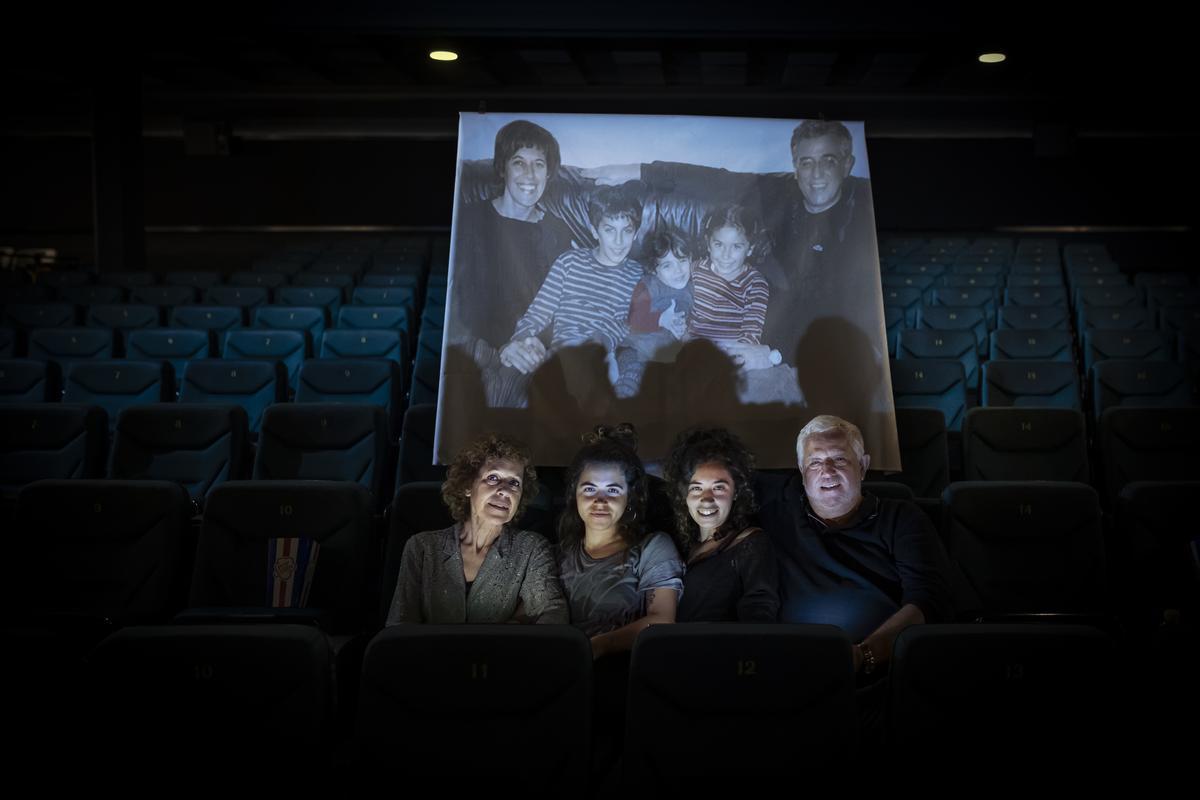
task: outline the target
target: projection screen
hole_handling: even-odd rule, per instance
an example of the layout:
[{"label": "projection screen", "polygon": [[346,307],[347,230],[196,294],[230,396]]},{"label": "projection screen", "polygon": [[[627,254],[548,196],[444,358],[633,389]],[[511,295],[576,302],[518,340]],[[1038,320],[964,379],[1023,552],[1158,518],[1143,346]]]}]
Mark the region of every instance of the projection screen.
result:
[{"label": "projection screen", "polygon": [[463,113],[460,118],[454,213],[435,441],[435,461],[447,464],[458,449],[488,430],[510,434],[529,444],[539,465],[565,465],[578,447],[580,434],[600,423],[632,422],[638,429],[641,455],[650,462],[663,458],[678,431],[698,424],[727,426],[745,439],[765,468],[795,467],[794,436],[815,414],[833,413],[859,424],[877,469],[900,469],[869,169],[862,122],[663,116]]}]

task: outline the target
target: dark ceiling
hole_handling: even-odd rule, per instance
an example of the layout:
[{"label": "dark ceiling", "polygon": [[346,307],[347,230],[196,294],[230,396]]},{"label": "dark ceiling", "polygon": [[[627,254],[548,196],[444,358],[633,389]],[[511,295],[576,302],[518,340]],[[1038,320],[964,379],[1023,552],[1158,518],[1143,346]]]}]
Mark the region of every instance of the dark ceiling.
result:
[{"label": "dark ceiling", "polygon": [[[122,93],[141,102],[147,135],[180,136],[185,119],[224,123],[243,138],[453,137],[455,112],[475,109],[578,112],[673,113],[867,119],[874,137],[1024,137],[1045,126],[1083,136],[1189,136],[1195,132],[1180,91],[1190,73],[1183,26],[1170,24],[1149,4],[1119,18],[1052,10],[1030,3],[955,4],[847,3],[825,8],[803,3],[730,2],[585,4],[531,2],[519,3],[444,2],[317,4],[289,3],[195,4],[173,10],[171,19],[124,11],[58,18],[37,8],[16,21],[0,88],[5,93],[0,131],[21,135],[86,135],[95,99]],[[426,54],[438,46],[460,52],[457,63],[434,63]],[[991,66],[978,63],[978,54],[995,48],[1009,54],[1007,63]]]}]

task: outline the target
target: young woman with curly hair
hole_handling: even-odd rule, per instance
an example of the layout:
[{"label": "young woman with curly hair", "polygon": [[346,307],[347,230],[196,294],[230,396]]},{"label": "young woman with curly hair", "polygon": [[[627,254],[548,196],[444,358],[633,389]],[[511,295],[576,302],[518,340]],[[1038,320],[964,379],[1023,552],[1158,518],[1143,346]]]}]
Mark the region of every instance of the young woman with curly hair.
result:
[{"label": "young woman with curly hair", "polygon": [[680,541],[684,542],[687,564],[683,599],[677,611],[677,622],[724,621],[775,622],[779,611],[778,570],[772,543],[760,528],[750,526],[749,519],[756,507],[753,489],[754,457],[737,436],[722,428],[696,428],[678,435],[664,468]]},{"label": "young woman with curly hair", "polygon": [[584,438],[584,444],[567,470],[567,506],[559,520],[560,572],[570,607],[572,623],[591,637],[594,657],[630,651],[638,633],[651,624],[673,622],[685,568],[669,535],[645,532],[647,481],[644,468],[636,453],[636,434],[629,424],[615,427],[599,426]]}]

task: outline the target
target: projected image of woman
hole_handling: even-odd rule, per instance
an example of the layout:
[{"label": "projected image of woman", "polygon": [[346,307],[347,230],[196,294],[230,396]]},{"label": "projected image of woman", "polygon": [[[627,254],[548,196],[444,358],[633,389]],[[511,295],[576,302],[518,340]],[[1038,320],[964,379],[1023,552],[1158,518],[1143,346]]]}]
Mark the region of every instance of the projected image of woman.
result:
[{"label": "projected image of woman", "polygon": [[677,609],[677,622],[722,621],[775,622],[779,611],[778,570],[772,543],[762,530],[748,523],[756,507],[752,481],[754,458],[738,437],[722,428],[701,428],[683,432],[676,438],[664,469],[680,540],[684,543],[687,566],[684,595]]},{"label": "projected image of woman", "polygon": [[460,452],[448,471],[441,495],[456,523],[447,529],[418,533],[404,547],[398,580],[386,624],[521,622],[565,624],[568,620],[567,607],[560,588],[552,548],[540,534],[518,529],[513,523],[536,494],[537,478],[528,453],[521,445],[500,436],[486,435]]},{"label": "projected image of woman", "polygon": [[459,329],[451,332],[451,342],[464,346],[482,368],[497,363],[496,351],[507,343],[517,319],[529,305],[555,259],[573,245],[568,226],[544,208],[542,201],[560,166],[560,150],[556,138],[544,128],[526,120],[516,120],[503,126],[496,135],[493,159],[494,174],[499,183],[499,192],[486,200],[462,203],[456,220],[455,275],[469,276],[469,280],[455,281],[453,297]]}]

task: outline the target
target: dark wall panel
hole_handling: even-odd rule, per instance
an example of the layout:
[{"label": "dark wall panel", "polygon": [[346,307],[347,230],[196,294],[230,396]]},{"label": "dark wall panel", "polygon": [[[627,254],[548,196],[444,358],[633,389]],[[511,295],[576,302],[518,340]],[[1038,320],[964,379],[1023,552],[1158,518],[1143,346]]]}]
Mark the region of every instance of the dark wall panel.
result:
[{"label": "dark wall panel", "polygon": [[187,156],[181,140],[148,140],[146,164],[147,225],[171,225],[435,225],[448,223],[453,193],[455,142],[378,140],[358,141],[235,141],[232,156]]},{"label": "dark wall panel", "polygon": [[90,138],[15,138],[0,138],[0,231],[38,233],[45,232],[90,234],[94,223],[92,205],[92,144]]},{"label": "dark wall panel", "polygon": [[[1037,157],[1031,139],[876,139],[869,142],[878,225],[887,230],[979,230],[1012,225],[1194,225],[1196,204],[1190,194],[1200,181],[1200,155],[1177,139],[1087,139],[1075,142],[1069,156]],[[148,226],[367,225],[445,226],[450,222],[456,147],[453,141],[368,140],[364,141],[234,141],[232,156],[188,156],[181,139],[146,139],[145,206]],[[91,143],[86,138],[0,138],[0,232],[91,233]]]}]

